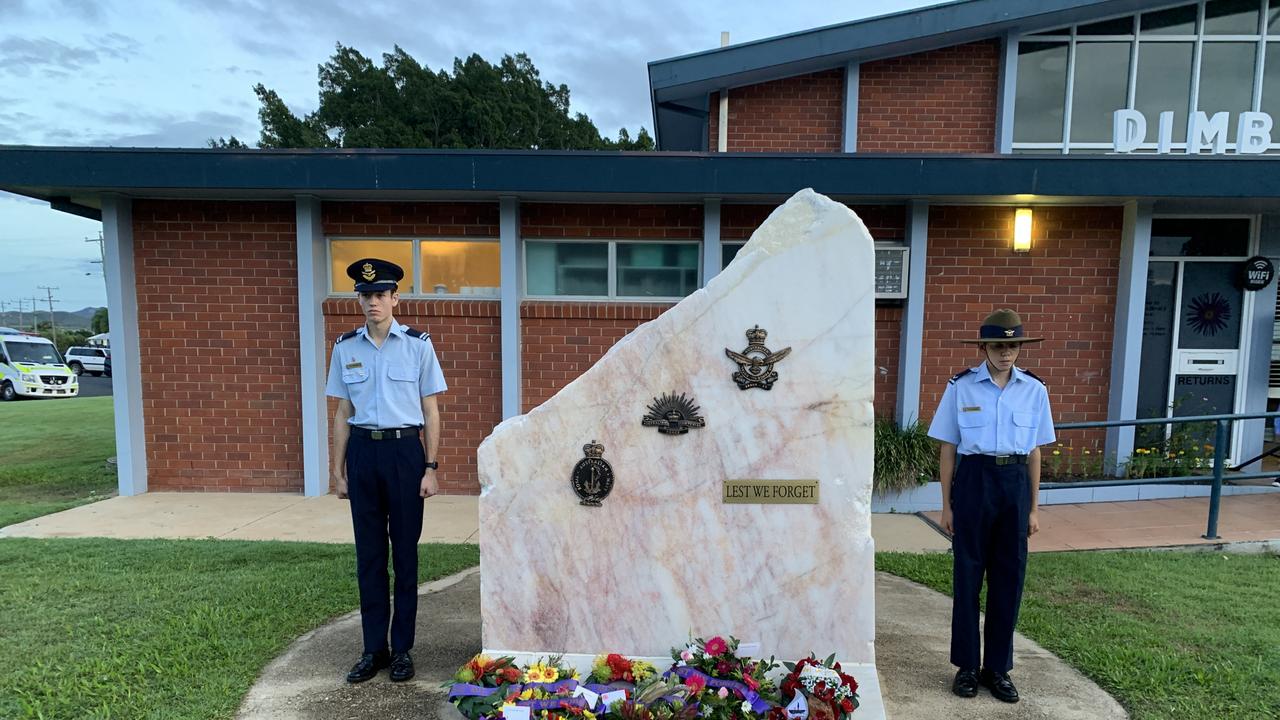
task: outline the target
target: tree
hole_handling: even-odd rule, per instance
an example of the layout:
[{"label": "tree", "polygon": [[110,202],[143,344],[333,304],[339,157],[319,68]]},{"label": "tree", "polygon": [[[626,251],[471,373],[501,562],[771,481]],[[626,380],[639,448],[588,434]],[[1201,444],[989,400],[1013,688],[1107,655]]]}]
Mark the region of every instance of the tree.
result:
[{"label": "tree", "polygon": [[[654,141],[643,126],[634,139],[624,127],[615,140],[604,137],[585,113],[570,114],[570,88],[545,82],[528,55],[507,55],[495,66],[477,55],[455,60],[451,72],[430,70],[399,47],[384,55],[380,66],[353,48],[338,44],[334,55],[319,68],[319,108],[299,118],[276,92],[259,83],[254,90],[261,104],[258,114],[262,127],[259,148],[343,147],[420,148],[654,150]],[[234,137],[209,141],[212,148],[236,148],[245,146]]]},{"label": "tree", "polygon": [[108,309],[105,307],[100,307],[95,312],[91,319],[90,328],[93,334],[99,334],[109,332],[109,322]]}]

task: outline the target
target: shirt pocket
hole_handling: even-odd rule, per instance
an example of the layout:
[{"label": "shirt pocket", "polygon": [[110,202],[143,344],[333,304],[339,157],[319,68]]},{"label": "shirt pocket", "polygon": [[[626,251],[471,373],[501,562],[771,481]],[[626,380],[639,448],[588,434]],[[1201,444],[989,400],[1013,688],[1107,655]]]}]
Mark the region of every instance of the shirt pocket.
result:
[{"label": "shirt pocket", "polygon": [[368,370],[363,367],[358,368],[344,368],[342,375],[343,382],[349,384],[355,384],[365,382],[369,376]]},{"label": "shirt pocket", "polygon": [[388,378],[394,381],[409,382],[417,382],[419,374],[417,368],[406,364],[390,364],[388,367]]},{"label": "shirt pocket", "polygon": [[980,428],[986,424],[986,418],[984,413],[980,412],[962,412],[958,414],[957,423],[960,427],[968,429]]},{"label": "shirt pocket", "polygon": [[1014,412],[1012,416],[1014,431],[1015,450],[1019,453],[1029,453],[1034,447],[1034,440],[1036,428],[1036,419],[1033,413]]}]

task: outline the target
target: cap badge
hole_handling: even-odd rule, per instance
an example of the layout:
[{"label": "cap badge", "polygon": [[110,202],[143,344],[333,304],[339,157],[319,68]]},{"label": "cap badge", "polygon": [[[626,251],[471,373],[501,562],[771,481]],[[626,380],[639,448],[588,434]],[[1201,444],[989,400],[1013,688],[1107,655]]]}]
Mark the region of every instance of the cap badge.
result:
[{"label": "cap badge", "polygon": [[1013,337],[1015,333],[1015,329],[1006,329],[1005,328],[1004,333],[1006,337]]},{"label": "cap badge", "polygon": [[366,282],[370,282],[374,280],[376,276],[376,272],[371,263],[363,263],[361,275]]}]

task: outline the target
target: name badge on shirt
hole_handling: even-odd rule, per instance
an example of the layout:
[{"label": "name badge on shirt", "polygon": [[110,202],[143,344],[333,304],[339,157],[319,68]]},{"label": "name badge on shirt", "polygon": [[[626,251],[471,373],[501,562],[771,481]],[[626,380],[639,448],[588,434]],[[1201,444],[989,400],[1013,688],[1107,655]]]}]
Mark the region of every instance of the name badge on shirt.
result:
[{"label": "name badge on shirt", "polygon": [[346,369],[357,369],[362,367],[362,363],[357,361],[350,363],[345,366]]},{"label": "name badge on shirt", "polygon": [[981,406],[967,406],[961,408],[961,412],[978,412],[982,410]]}]

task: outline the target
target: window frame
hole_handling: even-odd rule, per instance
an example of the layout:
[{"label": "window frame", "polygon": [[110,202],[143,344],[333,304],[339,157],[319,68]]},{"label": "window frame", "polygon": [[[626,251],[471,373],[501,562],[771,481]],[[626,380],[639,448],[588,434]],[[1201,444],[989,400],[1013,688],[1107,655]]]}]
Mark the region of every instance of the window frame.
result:
[{"label": "window frame", "polygon": [[[1098,42],[1128,42],[1130,46],[1125,109],[1134,109],[1137,90],[1137,72],[1143,43],[1192,43],[1192,52],[1190,84],[1187,107],[1181,109],[1188,120],[1198,109],[1204,44],[1227,43],[1255,43],[1250,111],[1257,112],[1261,110],[1266,51],[1273,43],[1280,47],[1280,31],[1268,31],[1268,19],[1273,11],[1280,10],[1280,0],[1258,0],[1258,25],[1254,34],[1205,34],[1206,3],[1212,0],[1196,0],[1196,2],[1171,3],[1165,7],[1092,19],[1065,27],[1019,35],[1013,38],[1012,63],[1017,63],[1017,46],[1023,42],[1066,42],[1068,46],[1068,60],[1063,111],[1063,125],[1060,140],[1056,142],[1010,142],[1010,153],[1056,151],[1061,154],[1069,154],[1074,150],[1113,150],[1113,143],[1073,142],[1070,137],[1075,83],[1076,49],[1078,44]],[[1178,34],[1142,33],[1141,18],[1145,14],[1192,4],[1196,6],[1195,34]],[[1124,18],[1132,19],[1131,34],[1105,35],[1079,35],[1077,27]],[[1153,153],[1157,148],[1157,141],[1145,142],[1137,148],[1136,153]],[[1189,141],[1170,142],[1170,152],[1185,152]],[[1009,127],[1013,128],[1017,121],[1017,108],[1015,103],[1010,111]],[[1280,149],[1280,142],[1273,141],[1265,153],[1273,153]],[[1227,142],[1224,150],[1235,153],[1238,142]],[[1274,131],[1280,131],[1280,116],[1277,116]],[[1211,115],[1221,109],[1203,110]],[[1148,117],[1149,137],[1153,119]]]},{"label": "window frame", "polygon": [[[704,287],[702,239],[684,238],[598,238],[576,237],[547,238],[542,237],[522,237],[521,242],[521,260],[522,300],[537,301],[646,303],[677,303],[689,296],[624,296],[618,294],[618,282],[617,245],[622,244],[669,244],[692,245],[697,249],[697,266],[695,270],[695,288],[689,295]],[[606,295],[534,295],[529,293],[527,243],[549,243],[607,244],[607,263],[605,267],[607,274]]]},{"label": "window frame", "polygon": [[421,273],[421,257],[420,244],[432,242],[477,242],[492,243],[500,246],[500,239],[496,237],[481,236],[373,236],[334,235],[325,237],[325,246],[328,289],[326,297],[337,298],[346,297],[348,292],[354,294],[354,290],[346,291],[334,289],[332,245],[334,241],[411,242],[412,268],[405,268],[407,278],[411,278],[413,286],[419,290],[412,293],[398,291],[402,299],[427,300],[432,299],[459,300],[496,301],[501,300],[501,283],[497,295],[469,295],[458,293],[447,293],[439,294],[422,292],[423,288]]}]

